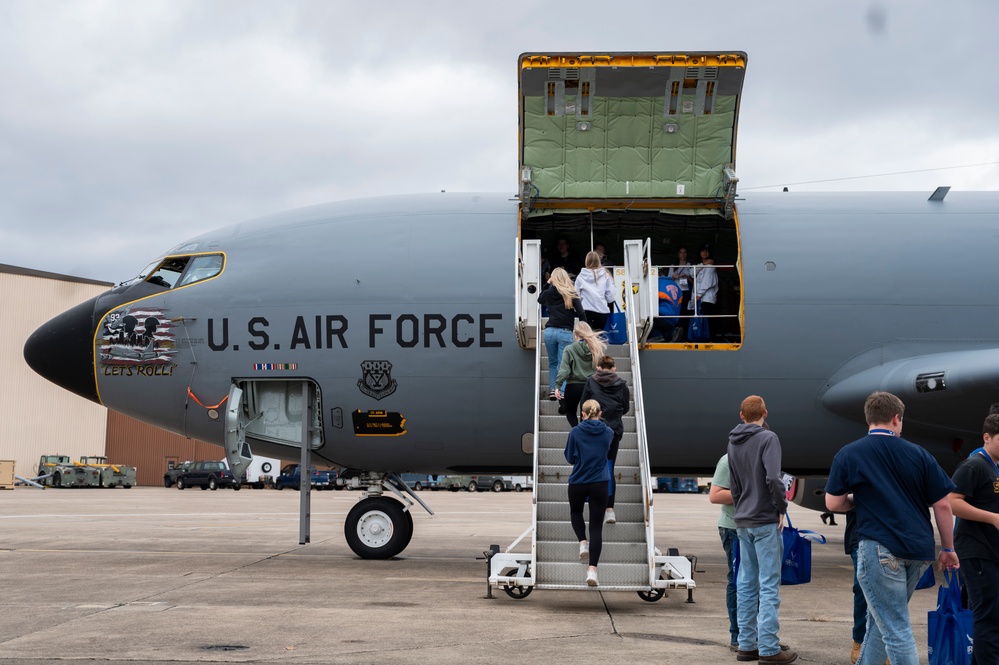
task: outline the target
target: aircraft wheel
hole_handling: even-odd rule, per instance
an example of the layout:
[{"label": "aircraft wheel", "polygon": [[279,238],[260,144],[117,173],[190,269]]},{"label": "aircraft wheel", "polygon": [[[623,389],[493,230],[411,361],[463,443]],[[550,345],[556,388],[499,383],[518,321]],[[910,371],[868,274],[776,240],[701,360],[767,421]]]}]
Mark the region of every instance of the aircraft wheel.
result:
[{"label": "aircraft wheel", "polygon": [[366,559],[387,559],[395,556],[404,550],[411,540],[413,529],[412,515],[397,501],[386,497],[370,497],[359,502],[349,511],[345,524],[345,536],[348,546],[360,557]]},{"label": "aircraft wheel", "polygon": [[498,480],[497,480],[493,482],[492,491],[497,492],[502,492],[504,487],[502,481]]},{"label": "aircraft wheel", "polygon": [[209,480],[208,485],[208,489],[213,490],[211,491],[216,491],[218,487],[217,482],[217,480],[213,477],[212,476]]},{"label": "aircraft wheel", "polygon": [[665,596],[665,589],[656,588],[648,591],[637,591],[638,596],[643,600],[647,602],[656,602]]},{"label": "aircraft wheel", "polygon": [[178,478],[176,482],[177,488],[179,490],[184,490],[186,486],[184,480],[180,478]]}]

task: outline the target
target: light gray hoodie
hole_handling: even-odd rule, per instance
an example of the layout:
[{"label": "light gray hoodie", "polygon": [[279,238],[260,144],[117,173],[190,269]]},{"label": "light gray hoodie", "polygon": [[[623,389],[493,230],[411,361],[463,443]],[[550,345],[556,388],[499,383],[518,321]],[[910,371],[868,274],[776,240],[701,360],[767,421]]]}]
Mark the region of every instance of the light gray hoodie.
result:
[{"label": "light gray hoodie", "polygon": [[742,423],[730,432],[728,450],[730,473],[730,485],[735,509],[734,518],[737,527],[747,528],[779,523],[780,517],[787,512],[786,490],[781,478],[781,446],[776,434],[754,423]]}]

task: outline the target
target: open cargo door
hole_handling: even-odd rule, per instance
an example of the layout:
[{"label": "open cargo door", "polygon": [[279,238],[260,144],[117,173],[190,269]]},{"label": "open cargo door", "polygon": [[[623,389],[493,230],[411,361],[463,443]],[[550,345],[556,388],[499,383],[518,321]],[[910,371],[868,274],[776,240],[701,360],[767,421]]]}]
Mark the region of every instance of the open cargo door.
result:
[{"label": "open cargo door", "polygon": [[522,54],[520,60],[520,165],[522,200],[531,206],[569,208],[634,203],[649,207],[702,206],[721,207],[730,218],[735,194],[735,151],[738,113],[747,57],[743,52],[724,53],[618,54]]}]

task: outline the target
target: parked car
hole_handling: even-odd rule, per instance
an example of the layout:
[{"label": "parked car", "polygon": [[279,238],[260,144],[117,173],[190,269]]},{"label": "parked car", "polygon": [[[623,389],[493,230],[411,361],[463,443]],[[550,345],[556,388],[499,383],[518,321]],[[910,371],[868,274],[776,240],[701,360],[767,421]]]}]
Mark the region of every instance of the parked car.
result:
[{"label": "parked car", "polygon": [[187,461],[174,465],[173,460],[168,463],[168,468],[163,477],[164,487],[168,488],[174,485],[180,475],[188,471],[193,462],[191,461]]},{"label": "parked car", "polygon": [[221,487],[229,487],[238,491],[245,476],[239,479],[235,478],[224,462],[218,461],[196,461],[191,464],[186,471],[180,474],[176,480],[177,488],[182,490],[188,487],[199,486],[203,490],[209,489],[214,491]]},{"label": "parked car", "polygon": [[499,476],[485,475],[461,475],[457,476],[440,476],[438,480],[440,487],[446,489],[453,491],[464,489],[471,492],[491,490],[495,492],[508,491],[515,489],[513,483],[509,480]]},{"label": "parked car", "polygon": [[514,484],[506,477],[486,475],[477,475],[473,477],[477,484],[477,491],[483,491],[490,490],[494,492],[511,491],[515,489]]},{"label": "parked car", "polygon": [[533,489],[533,480],[531,476],[503,476],[504,480],[508,480],[512,484],[515,491],[519,492]]},{"label": "parked car", "polygon": [[698,481],[696,477],[659,477],[657,480],[657,488],[659,492],[680,493],[697,493],[701,490],[698,485]]},{"label": "parked car", "polygon": [[401,478],[409,487],[415,491],[420,491],[424,489],[429,489],[436,490],[438,487],[438,483],[434,476],[425,474],[416,474],[404,473],[399,474]]},{"label": "parked car", "polygon": [[[301,485],[300,464],[288,464],[282,468],[280,475],[274,481],[274,488],[278,490],[282,490],[287,487],[298,490]],[[318,491],[332,489],[336,475],[336,471],[324,470],[320,470],[315,467],[311,467],[310,472],[310,479],[312,488]]]},{"label": "parked car", "polygon": [[442,475],[438,477],[438,486],[442,489],[446,489],[452,491],[466,490],[471,491],[477,491],[478,484],[474,477],[469,475]]}]

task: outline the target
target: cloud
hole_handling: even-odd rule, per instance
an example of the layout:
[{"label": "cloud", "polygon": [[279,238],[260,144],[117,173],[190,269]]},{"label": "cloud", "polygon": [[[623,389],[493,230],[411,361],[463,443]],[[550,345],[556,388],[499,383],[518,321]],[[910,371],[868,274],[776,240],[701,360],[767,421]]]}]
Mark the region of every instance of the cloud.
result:
[{"label": "cloud", "polygon": [[[109,280],[125,279],[181,240],[220,226],[292,207],[361,196],[430,191],[515,191],[517,172],[517,55],[522,52],[740,49],[750,53],[739,130],[738,169],[743,187],[996,161],[998,88],[986,80],[980,57],[991,49],[999,7],[983,0],[955,5],[944,12],[927,0],[828,5],[784,0],[720,9],[708,16],[676,3],[638,2],[617,6],[585,0],[566,6],[515,1],[489,6],[439,1],[366,5],[357,3],[240,1],[9,0],[0,6],[0,262]],[[802,186],[808,189],[926,189],[931,182],[995,190],[995,166]]]}]

